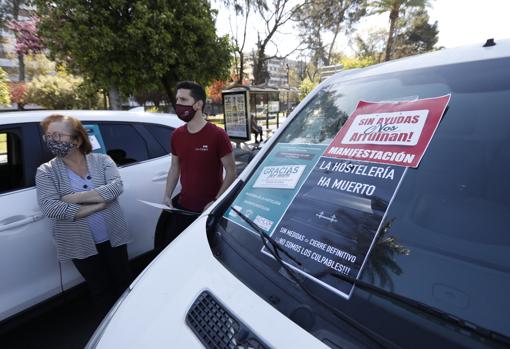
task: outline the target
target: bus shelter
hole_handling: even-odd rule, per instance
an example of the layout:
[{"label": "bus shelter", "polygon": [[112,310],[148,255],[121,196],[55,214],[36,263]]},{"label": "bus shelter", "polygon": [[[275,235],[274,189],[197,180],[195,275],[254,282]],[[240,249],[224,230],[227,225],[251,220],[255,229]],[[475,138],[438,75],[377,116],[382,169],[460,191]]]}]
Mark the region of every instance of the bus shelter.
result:
[{"label": "bus shelter", "polygon": [[222,96],[224,112],[224,120],[225,130],[231,139],[244,140],[249,140],[251,136],[251,117],[255,117],[258,124],[264,125],[267,132],[270,128],[271,120],[276,119],[276,127],[279,128],[280,98],[280,90],[270,87],[248,86],[236,86],[222,91]]}]

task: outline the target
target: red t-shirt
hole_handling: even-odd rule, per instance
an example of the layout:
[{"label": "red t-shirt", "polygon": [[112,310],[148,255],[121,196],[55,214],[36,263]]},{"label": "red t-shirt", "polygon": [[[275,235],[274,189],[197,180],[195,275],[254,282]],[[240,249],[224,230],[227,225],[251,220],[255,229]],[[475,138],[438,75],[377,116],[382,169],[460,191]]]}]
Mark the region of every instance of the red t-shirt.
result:
[{"label": "red t-shirt", "polygon": [[181,126],[174,131],[172,135],[171,144],[172,154],[179,158],[180,170],[180,179],[182,187],[179,204],[187,209],[199,212],[203,211],[205,205],[212,201],[217,194],[223,182],[223,167],[221,158],[232,152],[232,146],[229,138],[224,130],[208,122],[199,132],[193,134],[189,132],[186,125]]}]

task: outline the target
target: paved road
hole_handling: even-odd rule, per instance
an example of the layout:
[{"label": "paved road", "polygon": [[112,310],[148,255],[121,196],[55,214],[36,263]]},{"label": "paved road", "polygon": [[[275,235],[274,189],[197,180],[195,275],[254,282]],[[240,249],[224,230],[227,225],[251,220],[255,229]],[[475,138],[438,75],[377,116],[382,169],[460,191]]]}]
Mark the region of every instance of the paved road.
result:
[{"label": "paved road", "polygon": [[[82,349],[86,344],[102,320],[102,316],[95,313],[90,301],[88,291],[84,285],[80,285],[59,299],[51,308],[38,311],[38,314],[31,314],[31,318],[24,318],[21,323],[7,324],[8,328],[0,328],[0,349]],[[133,279],[149,264],[153,257],[152,255],[145,255],[134,262],[131,266]]]},{"label": "paved road", "polygon": [[68,297],[63,304],[30,320],[23,323],[14,329],[0,336],[0,348],[5,349],[39,349],[43,348],[60,349],[75,349],[83,348],[101,320],[92,312],[92,308],[89,302],[88,296],[85,292],[81,292],[73,297]]}]

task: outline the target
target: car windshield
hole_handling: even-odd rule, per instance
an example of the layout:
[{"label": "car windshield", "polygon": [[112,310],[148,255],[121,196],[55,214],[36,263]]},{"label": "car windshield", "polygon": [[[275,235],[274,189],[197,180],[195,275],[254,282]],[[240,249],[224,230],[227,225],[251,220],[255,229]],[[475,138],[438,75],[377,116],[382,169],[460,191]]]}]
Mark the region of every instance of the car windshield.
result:
[{"label": "car windshield", "polygon": [[[268,159],[286,155],[287,165],[294,165],[286,171],[305,171],[305,160],[323,151],[331,142],[360,101],[400,101],[430,98],[452,94],[447,109],[418,167],[407,170],[387,210],[377,236],[358,276],[362,281],[433,307],[482,327],[510,336],[509,298],[510,282],[509,235],[507,221],[510,216],[510,182],[508,174],[510,170],[510,118],[508,114],[510,95],[510,59],[494,59],[358,78],[353,73],[332,80],[313,96],[280,135],[248,180],[247,185],[234,201],[234,206],[241,200],[254,210],[264,210],[264,201],[283,208],[270,213],[265,218],[252,214],[252,218],[258,226],[269,232],[272,223],[282,217],[286,209],[285,203],[292,202],[294,194],[282,189],[265,189],[265,197],[247,187],[252,179],[252,188],[263,188],[265,184],[257,182],[255,176],[261,176],[261,163],[268,172],[282,170]],[[356,311],[347,298],[343,310],[356,316]],[[362,230],[364,222],[355,219],[352,223]],[[239,225],[226,224],[226,229],[239,229]],[[233,214],[225,213],[225,220],[232,220]],[[355,287],[351,299],[357,295]],[[287,248],[292,251],[293,247],[290,243]],[[355,235],[353,241],[361,241]],[[330,297],[338,297],[334,291]]]}]

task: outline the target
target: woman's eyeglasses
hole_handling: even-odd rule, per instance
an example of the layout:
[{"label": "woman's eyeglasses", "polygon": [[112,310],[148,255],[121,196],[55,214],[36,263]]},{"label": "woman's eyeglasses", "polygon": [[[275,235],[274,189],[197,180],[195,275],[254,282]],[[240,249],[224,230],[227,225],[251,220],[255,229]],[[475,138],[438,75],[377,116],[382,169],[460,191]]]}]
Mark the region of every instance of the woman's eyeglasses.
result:
[{"label": "woman's eyeglasses", "polygon": [[51,134],[44,134],[42,137],[45,142],[51,139],[55,141],[62,141],[64,137],[69,137],[73,136],[69,134],[58,133],[55,133]]}]

